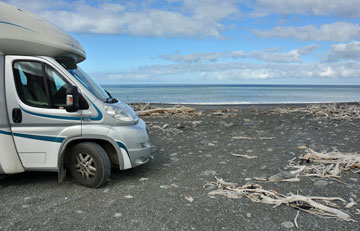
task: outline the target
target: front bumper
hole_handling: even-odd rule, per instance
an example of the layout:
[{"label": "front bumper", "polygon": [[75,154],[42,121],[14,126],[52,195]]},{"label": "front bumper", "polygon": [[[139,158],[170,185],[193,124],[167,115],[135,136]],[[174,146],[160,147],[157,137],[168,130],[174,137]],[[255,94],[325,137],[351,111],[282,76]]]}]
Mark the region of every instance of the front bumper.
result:
[{"label": "front bumper", "polygon": [[110,137],[115,140],[119,147],[118,153],[120,169],[127,169],[138,166],[145,163],[149,160],[151,153],[151,149],[149,141],[149,137],[147,132],[145,122],[140,119],[136,125],[128,126],[124,126],[112,127],[109,133]]}]

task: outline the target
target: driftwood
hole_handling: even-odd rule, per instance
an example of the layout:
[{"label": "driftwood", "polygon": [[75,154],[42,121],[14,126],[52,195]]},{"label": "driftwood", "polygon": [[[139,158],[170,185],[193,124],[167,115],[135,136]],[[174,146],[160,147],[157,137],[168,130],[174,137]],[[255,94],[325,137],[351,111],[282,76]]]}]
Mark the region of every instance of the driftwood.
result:
[{"label": "driftwood", "polygon": [[[249,140],[256,139],[256,138],[245,136],[236,136],[232,137],[232,139],[239,140]],[[263,140],[271,140],[275,138],[273,137],[258,137],[258,139]]]},{"label": "driftwood", "polygon": [[233,183],[226,182],[220,178],[216,178],[216,182],[212,182],[205,185],[204,186],[205,189],[209,184],[214,185],[219,189],[208,192],[208,197],[214,198],[219,195],[225,196],[231,198],[240,198],[245,197],[249,198],[253,202],[271,204],[275,207],[282,205],[282,204],[294,207],[302,211],[317,215],[321,217],[334,218],[338,218],[347,221],[353,221],[350,215],[339,209],[336,209],[337,205],[334,201],[339,201],[346,205],[346,201],[344,199],[337,197],[316,197],[297,195],[291,193],[287,195],[283,195],[275,191],[271,190],[267,190],[263,189],[261,185],[255,184],[247,184],[240,187]]},{"label": "driftwood", "polygon": [[137,114],[140,116],[155,114],[187,114],[197,111],[195,110],[197,109],[188,107],[180,106],[180,107],[162,108],[157,108],[145,110],[137,111]]},{"label": "driftwood", "polygon": [[246,158],[249,159],[253,159],[258,157],[256,156],[252,156],[240,154],[232,154],[233,156]]},{"label": "driftwood", "polygon": [[296,158],[290,159],[287,168],[291,168],[296,170],[288,171],[282,171],[276,174],[265,179],[261,178],[253,178],[255,179],[263,181],[277,182],[282,181],[291,182],[295,182],[300,181],[300,176],[327,178],[338,181],[339,183],[347,184],[336,179],[340,178],[342,172],[348,170],[353,170],[355,174],[360,171],[359,169],[360,163],[360,153],[343,153],[337,150],[331,152],[325,153],[317,152],[305,146],[300,149],[304,149],[306,153],[299,158],[300,161],[296,161]]},{"label": "driftwood", "polygon": [[334,103],[335,104],[319,105],[314,105],[308,106],[305,108],[292,107],[282,108],[276,108],[270,112],[272,113],[276,113],[283,114],[294,113],[298,112],[307,114],[317,118],[326,118],[336,120],[344,120],[360,119],[360,107],[358,103],[354,105]]},{"label": "driftwood", "polygon": [[358,166],[360,165],[360,153],[343,153],[337,150],[330,152],[317,152],[309,148],[305,149],[306,154],[301,156],[299,159],[301,160],[300,163],[309,163],[306,165],[300,165],[296,163],[294,159],[290,160],[288,167],[296,168],[302,170],[298,173],[303,176],[315,177],[328,178],[340,178],[343,171],[350,170],[359,170]]}]

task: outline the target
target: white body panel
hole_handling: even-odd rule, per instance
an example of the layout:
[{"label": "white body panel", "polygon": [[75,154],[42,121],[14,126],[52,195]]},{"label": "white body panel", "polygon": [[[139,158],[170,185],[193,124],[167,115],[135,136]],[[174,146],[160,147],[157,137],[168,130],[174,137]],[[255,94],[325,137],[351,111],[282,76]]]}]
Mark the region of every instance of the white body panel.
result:
[{"label": "white body panel", "polygon": [[58,57],[63,57],[65,56],[73,58],[77,62],[83,61],[86,57],[85,52],[81,46],[76,40],[56,26],[43,19],[40,17],[29,12],[8,4],[0,2],[0,54],[24,55]]},{"label": "white body panel", "polygon": [[[58,168],[58,158],[60,146],[64,140],[72,137],[81,136],[81,111],[74,113],[69,113],[64,109],[54,109],[33,107],[25,104],[19,97],[16,91],[12,63],[17,60],[35,61],[45,63],[49,65],[61,73],[59,69],[47,60],[39,57],[17,56],[6,56],[5,63],[5,78],[6,90],[8,118],[12,118],[12,110],[15,108],[21,108],[22,112],[22,122],[19,124],[15,123],[10,119],[11,130],[13,134],[16,147],[23,165],[27,169],[39,168],[52,169]],[[73,84],[72,80],[65,77],[69,82]],[[78,120],[70,120],[72,118],[78,118]],[[70,119],[59,119],[63,117]]]},{"label": "white body panel", "polygon": [[17,154],[17,150],[15,148],[13,138],[11,135],[11,133],[10,129],[6,129],[2,128],[1,131],[7,132],[7,134],[4,134],[0,133],[0,145],[1,149],[0,160],[1,167],[4,173],[9,174],[14,173],[23,172],[24,170],[20,161]]}]

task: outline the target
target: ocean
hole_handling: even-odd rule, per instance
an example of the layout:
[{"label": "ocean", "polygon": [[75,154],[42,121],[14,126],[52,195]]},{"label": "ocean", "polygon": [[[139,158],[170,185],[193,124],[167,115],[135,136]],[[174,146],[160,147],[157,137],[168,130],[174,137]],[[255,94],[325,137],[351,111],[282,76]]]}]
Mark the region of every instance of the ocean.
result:
[{"label": "ocean", "polygon": [[349,86],[337,85],[103,85],[104,89],[111,93],[113,97],[118,99],[126,103],[137,103],[141,102],[148,103],[181,104],[217,104],[221,105],[242,104],[276,104],[299,103],[321,103],[344,102],[356,102],[360,101],[360,85]]}]

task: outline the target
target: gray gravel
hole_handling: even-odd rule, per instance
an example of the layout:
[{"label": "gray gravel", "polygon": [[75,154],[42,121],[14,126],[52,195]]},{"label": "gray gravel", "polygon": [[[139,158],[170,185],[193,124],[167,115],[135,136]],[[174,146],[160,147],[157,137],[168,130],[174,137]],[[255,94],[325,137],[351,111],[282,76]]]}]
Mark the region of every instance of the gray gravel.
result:
[{"label": "gray gravel", "polygon": [[[212,188],[202,186],[208,182],[214,181],[216,176],[241,185],[252,182],[253,177],[269,177],[284,170],[288,160],[304,153],[297,146],[305,145],[318,151],[329,150],[335,147],[344,152],[358,152],[360,148],[359,136],[360,120],[344,121],[322,120],[299,113],[281,115],[268,112],[272,107],[246,107],[232,107],[236,112],[214,115],[211,108],[203,109],[203,116],[193,116],[145,117],[151,135],[153,160],[147,164],[137,168],[125,171],[113,169],[109,182],[99,189],[90,189],[78,185],[68,176],[63,184],[58,184],[56,173],[29,172],[10,176],[0,181],[0,230],[201,230],[296,230],[293,223],[297,210],[284,205],[274,208],[270,205],[255,203],[246,198],[234,199],[219,196],[214,199],[206,195]],[[346,185],[334,181],[304,178],[299,182],[259,182],[267,189],[273,189],[285,194],[289,192],[315,196],[339,196],[349,201],[350,197],[360,204],[359,175],[350,172],[344,174],[341,179]],[[359,230],[358,224],[334,219],[324,219],[301,211],[297,220],[300,230]],[[271,140],[232,140],[233,136],[264,137],[275,137]],[[256,155],[256,159],[247,159],[231,156],[232,153]],[[353,214],[352,219],[360,221],[360,215],[354,215],[357,206],[344,211]]]}]

